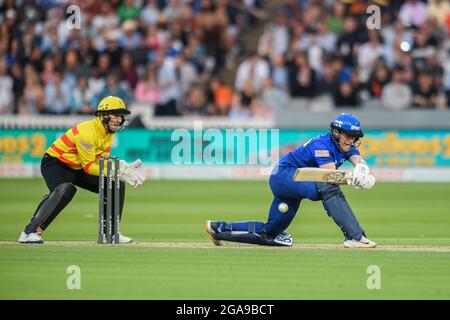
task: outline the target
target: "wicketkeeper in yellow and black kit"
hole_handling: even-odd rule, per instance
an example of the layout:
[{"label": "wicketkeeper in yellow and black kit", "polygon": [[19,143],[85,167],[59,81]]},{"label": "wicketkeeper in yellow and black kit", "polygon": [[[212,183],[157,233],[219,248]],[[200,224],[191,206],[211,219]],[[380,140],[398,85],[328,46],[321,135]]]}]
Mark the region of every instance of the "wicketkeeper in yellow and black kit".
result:
[{"label": "wicketkeeper in yellow and black kit", "polygon": [[[77,190],[75,186],[97,193],[99,192],[99,157],[110,154],[110,148],[116,131],[122,127],[125,121],[125,116],[130,114],[121,98],[109,96],[100,101],[96,113],[96,118],[79,124],[70,129],[50,146],[43,158],[41,164],[41,172],[50,192],[44,198],[37,208],[30,222],[22,233],[19,239],[19,243],[43,243],[42,233],[73,198]],[[118,175],[121,181],[120,192],[120,217],[122,213],[125,195],[125,182],[135,188],[145,181],[145,177],[141,170],[141,160],[129,164],[121,159],[120,168]],[[132,242],[131,238],[120,235],[120,243]]]}]

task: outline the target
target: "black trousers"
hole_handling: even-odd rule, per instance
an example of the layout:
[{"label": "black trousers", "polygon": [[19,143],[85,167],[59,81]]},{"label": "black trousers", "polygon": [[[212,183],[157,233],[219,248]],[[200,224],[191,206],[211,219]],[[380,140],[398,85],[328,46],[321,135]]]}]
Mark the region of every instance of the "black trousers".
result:
[{"label": "black trousers", "polygon": [[70,182],[77,186],[95,193],[98,193],[99,185],[98,177],[86,174],[83,170],[74,170],[68,167],[57,159],[47,154],[45,154],[41,162],[41,173],[46,183],[50,193],[60,184]]},{"label": "black trousers", "polygon": [[[76,186],[98,194],[99,190],[99,180],[98,176],[88,175],[82,170],[75,170],[70,168],[55,158],[47,154],[45,154],[41,162],[41,172],[51,194],[56,187],[63,183],[71,183]],[[124,205],[125,193],[125,182],[120,182],[120,216],[121,218]],[[38,209],[47,198],[47,197],[39,204]]]}]

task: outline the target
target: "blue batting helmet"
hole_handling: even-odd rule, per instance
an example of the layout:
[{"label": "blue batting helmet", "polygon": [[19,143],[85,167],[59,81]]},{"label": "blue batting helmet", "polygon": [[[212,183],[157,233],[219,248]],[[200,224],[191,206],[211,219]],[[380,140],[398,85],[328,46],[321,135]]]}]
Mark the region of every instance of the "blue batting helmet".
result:
[{"label": "blue batting helmet", "polygon": [[362,138],[364,135],[363,131],[361,129],[360,123],[359,119],[355,116],[351,114],[347,113],[341,113],[336,119],[331,122],[330,127],[339,131],[339,132],[343,132],[351,136],[358,138]]}]

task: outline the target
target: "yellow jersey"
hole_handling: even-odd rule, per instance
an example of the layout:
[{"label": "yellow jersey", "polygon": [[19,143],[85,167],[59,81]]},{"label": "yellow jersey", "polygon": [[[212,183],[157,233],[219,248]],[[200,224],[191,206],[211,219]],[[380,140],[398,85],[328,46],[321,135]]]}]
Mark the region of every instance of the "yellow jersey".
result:
[{"label": "yellow jersey", "polygon": [[83,169],[86,174],[99,176],[99,157],[109,155],[112,141],[114,137],[114,133],[108,133],[105,127],[97,116],[95,119],[77,124],[54,142],[47,151],[48,154],[56,158],[69,167],[76,170]]}]

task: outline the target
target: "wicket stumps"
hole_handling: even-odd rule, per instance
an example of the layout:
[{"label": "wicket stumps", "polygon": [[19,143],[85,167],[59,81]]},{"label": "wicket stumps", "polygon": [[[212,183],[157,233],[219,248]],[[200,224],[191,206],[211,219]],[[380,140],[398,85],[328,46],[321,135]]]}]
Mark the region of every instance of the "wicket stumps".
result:
[{"label": "wicket stumps", "polygon": [[[120,168],[120,162],[118,157],[105,156],[100,158],[99,167],[99,223],[98,244],[106,244],[119,243],[120,219],[120,182],[118,178],[118,172]],[[105,161],[106,163],[106,171],[105,168]]]}]

